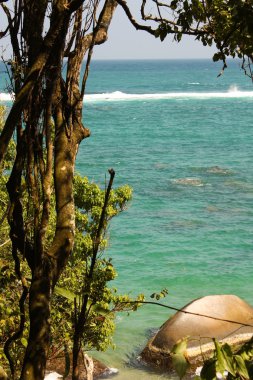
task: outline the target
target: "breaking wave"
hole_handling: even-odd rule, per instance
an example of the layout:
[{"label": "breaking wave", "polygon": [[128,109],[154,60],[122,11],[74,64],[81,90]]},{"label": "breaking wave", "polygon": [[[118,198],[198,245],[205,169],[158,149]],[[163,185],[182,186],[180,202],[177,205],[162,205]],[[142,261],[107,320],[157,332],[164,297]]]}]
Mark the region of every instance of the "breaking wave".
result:
[{"label": "breaking wave", "polygon": [[117,91],[111,93],[93,94],[89,94],[85,95],[85,100],[90,102],[103,101],[126,101],[145,100],[176,99],[199,99],[222,98],[253,98],[253,91],[239,91],[238,89],[234,89],[234,92],[231,88],[226,92],[176,92],[158,93],[150,94],[152,93],[140,94],[130,94]]},{"label": "breaking wave", "polygon": [[[178,99],[204,99],[227,98],[253,98],[253,91],[242,91],[238,90],[236,86],[228,88],[230,89],[226,92],[171,92],[161,93],[131,94],[118,91],[113,92],[109,93],[91,94],[87,94],[84,96],[84,100],[90,102],[105,102],[128,101],[145,100]],[[0,101],[12,101],[12,96],[7,93],[0,93]]]},{"label": "breaking wave", "polygon": [[0,93],[0,101],[4,102],[8,101],[12,101],[13,99],[12,95],[11,95],[8,93]]}]

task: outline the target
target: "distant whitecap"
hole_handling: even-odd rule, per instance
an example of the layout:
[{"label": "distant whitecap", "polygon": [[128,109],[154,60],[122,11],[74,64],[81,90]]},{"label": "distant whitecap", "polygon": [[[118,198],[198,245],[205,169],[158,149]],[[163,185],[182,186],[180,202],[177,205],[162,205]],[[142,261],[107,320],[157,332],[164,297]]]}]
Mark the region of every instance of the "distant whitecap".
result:
[{"label": "distant whitecap", "polygon": [[238,93],[239,91],[238,87],[236,86],[238,85],[231,85],[229,88],[228,92],[231,93]]},{"label": "distant whitecap", "polygon": [[[241,91],[235,86],[231,86],[227,92],[172,92],[160,93],[130,94],[119,91],[109,93],[91,94],[86,94],[84,97],[84,101],[91,102],[115,102],[119,101],[154,100],[171,99],[184,100],[195,99],[236,98],[253,98],[253,91]],[[15,96],[7,93],[0,93],[0,101],[5,102],[14,100],[13,99]],[[192,82],[191,84],[200,84],[197,82]]]},{"label": "distant whitecap", "polygon": [[13,95],[11,95],[8,93],[0,93],[0,101],[12,101],[13,99]]},{"label": "distant whitecap", "polygon": [[106,101],[114,101],[112,102],[121,101],[151,100],[172,99],[183,99],[185,100],[192,99],[231,98],[253,98],[253,91],[241,91],[230,88],[228,91],[224,92],[174,92],[158,93],[134,94],[130,94],[117,91],[109,93],[93,94],[89,94],[85,95],[84,100],[89,102]]}]

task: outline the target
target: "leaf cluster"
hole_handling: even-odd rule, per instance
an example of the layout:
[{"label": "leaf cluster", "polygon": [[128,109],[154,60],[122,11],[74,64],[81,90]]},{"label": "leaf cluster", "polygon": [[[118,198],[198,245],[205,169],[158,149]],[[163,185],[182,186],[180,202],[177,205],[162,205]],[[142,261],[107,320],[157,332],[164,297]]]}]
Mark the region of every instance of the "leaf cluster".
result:
[{"label": "leaf cluster", "polygon": [[[133,300],[127,295],[118,295],[117,290],[110,287],[108,283],[114,279],[117,275],[111,258],[106,255],[105,249],[108,245],[108,222],[125,209],[132,196],[132,189],[128,186],[122,186],[111,191],[102,232],[98,255],[95,265],[92,279],[88,279],[89,268],[91,264],[96,233],[105,197],[105,191],[94,183],[90,182],[87,178],[76,175],[74,179],[74,191],[76,224],[74,249],[67,266],[58,283],[53,296],[51,321],[52,325],[51,351],[49,355],[53,356],[64,347],[71,349],[75,316],[85,296],[87,281],[90,281],[88,299],[89,297],[86,323],[82,340],[84,349],[105,350],[112,342],[112,335],[115,328],[114,320],[116,311],[131,310],[138,307],[129,302]],[[7,166],[15,159],[15,144],[14,141],[9,153],[6,157],[5,170],[0,178],[0,218],[1,222],[0,237],[1,250],[0,269],[0,285],[1,289],[0,298],[0,360],[3,365],[6,361],[3,351],[4,341],[19,329],[20,317],[19,302],[22,292],[22,285],[15,272],[15,265],[12,255],[9,237],[9,226],[7,219],[9,202],[6,187],[8,176]],[[22,336],[11,345],[11,354],[15,358],[17,367],[21,364],[28,337],[29,326],[27,322]],[[51,198],[49,223],[46,234],[46,245],[50,245],[53,238],[56,220],[54,193]],[[31,277],[31,272],[26,262],[20,257],[20,264],[21,272],[29,283]],[[33,227],[29,220],[33,210],[30,203],[27,213],[27,219],[25,223],[28,234]],[[0,125],[3,121],[6,110],[0,107]],[[23,197],[24,204],[29,202]],[[28,301],[25,308],[28,313]]]},{"label": "leaf cluster", "polygon": [[217,373],[223,375],[224,373],[228,380],[252,379],[253,365],[252,361],[253,357],[253,339],[243,345],[237,350],[233,351],[230,345],[226,344],[222,345],[214,339],[215,348],[213,357],[209,359],[205,362],[200,375],[200,378],[204,380],[211,380],[216,379]]},{"label": "leaf cluster", "polygon": [[244,58],[243,67],[246,68],[246,59],[252,61],[253,53],[253,28],[252,24],[253,10],[252,0],[203,0],[173,0],[168,4],[159,4],[159,11],[161,16],[163,7],[170,10],[171,14],[171,18],[162,18],[154,19],[160,24],[155,32],[155,36],[160,38],[163,41],[168,34],[173,34],[175,40],[179,42],[183,35],[193,35],[205,46],[216,45],[217,51],[213,57],[214,61],[222,60],[225,68],[226,56]]},{"label": "leaf cluster", "polygon": [[[195,380],[215,380],[218,378],[224,378],[228,380],[245,380],[252,379],[253,373],[253,338],[239,347],[233,349],[228,343],[221,344],[215,339],[213,339],[214,345],[214,351],[212,357],[204,361],[200,374],[200,376],[195,376]],[[184,377],[190,365],[187,356],[187,350],[188,338],[184,338],[176,343],[171,352],[173,366],[180,379]]]},{"label": "leaf cluster", "polygon": [[[74,194],[76,207],[75,211],[76,221],[76,230],[74,250],[69,262],[56,287],[52,302],[51,328],[52,332],[51,350],[50,355],[55,355],[56,348],[61,350],[65,345],[71,350],[75,314],[84,297],[89,269],[93,252],[94,237],[96,233],[105,195],[105,191],[101,189],[96,184],[89,182],[87,178],[76,175],[74,181]],[[132,196],[132,189],[128,186],[123,186],[112,191],[107,210],[106,221],[103,227],[103,235],[100,245],[99,255],[96,262],[90,287],[88,309],[88,316],[83,337],[83,345],[86,350],[94,349],[99,350],[105,350],[112,342],[112,337],[115,327],[114,323],[115,313],[118,309],[118,305],[123,301],[132,301],[128,295],[117,295],[117,290],[109,287],[108,282],[112,281],[117,275],[111,258],[106,255],[104,250],[108,245],[107,229],[109,221],[123,211]],[[0,264],[0,283],[2,291],[0,297],[0,325],[1,347],[3,347],[5,340],[18,329],[19,321],[19,298],[22,292],[22,286],[15,274],[14,264],[9,243],[5,250],[2,249],[2,256]],[[28,334],[28,329],[26,328],[21,339],[12,346],[12,356],[22,358],[25,344]],[[8,198],[5,187],[8,175],[1,177],[0,186],[1,202],[3,202],[0,213],[0,218],[8,204]],[[54,200],[52,196],[50,223],[47,233],[48,242],[52,239],[55,221]],[[1,230],[1,241],[8,239],[9,227],[5,217]],[[27,279],[31,278],[30,270],[21,259],[22,271]],[[129,304],[125,304],[119,310],[129,310]],[[3,351],[0,351],[0,360],[4,361]],[[131,309],[135,308],[131,304]]]},{"label": "leaf cluster", "polygon": [[[16,145],[14,140],[12,138],[9,145],[4,159],[2,163],[2,165],[0,169],[0,174],[4,171],[12,169],[11,168],[15,157],[16,151]],[[1,133],[3,128],[4,122],[6,115],[7,111],[7,107],[0,105],[0,135]]]},{"label": "leaf cluster", "polygon": [[[60,279],[53,302],[52,319],[53,337],[56,333],[59,340],[63,336],[71,346],[71,330],[75,314],[82,303],[87,287],[87,281],[90,281],[89,286],[88,316],[86,320],[86,325],[84,329],[83,340],[85,349],[105,350],[112,342],[112,336],[114,329],[114,305],[118,304],[122,296],[117,295],[117,291],[108,287],[108,282],[112,281],[117,275],[111,258],[106,256],[103,252],[108,245],[107,229],[109,221],[120,213],[131,199],[132,191],[129,186],[123,186],[117,189],[111,191],[104,224],[102,238],[100,244],[99,256],[96,262],[93,274],[92,279],[88,279],[89,270],[93,256],[94,242],[104,201],[105,193],[99,186],[93,183],[89,182],[87,178],[76,175],[74,179],[74,194],[76,209],[76,232],[74,250],[67,267]],[[61,305],[59,314],[57,305]],[[60,324],[60,330],[59,325],[60,320],[65,321]]]}]

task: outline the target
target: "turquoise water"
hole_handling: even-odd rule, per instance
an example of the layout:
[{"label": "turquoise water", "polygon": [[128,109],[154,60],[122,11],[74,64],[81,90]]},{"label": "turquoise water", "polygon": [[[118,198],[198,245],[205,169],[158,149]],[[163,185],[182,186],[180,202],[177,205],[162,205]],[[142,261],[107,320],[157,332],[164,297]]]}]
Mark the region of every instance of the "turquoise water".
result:
[{"label": "turquoise water", "polygon": [[[87,101],[84,105],[84,123],[91,129],[92,135],[80,147],[77,160],[77,171],[104,186],[105,174],[111,166],[116,170],[115,186],[127,183],[134,189],[133,199],[128,209],[112,222],[110,228],[110,246],[107,253],[112,258],[119,275],[114,284],[119,290],[134,295],[142,292],[147,296],[166,287],[169,291],[165,304],[180,307],[195,298],[210,294],[226,293],[235,294],[253,304],[252,283],[253,269],[251,263],[253,232],[253,176],[252,161],[253,131],[252,116],[253,90],[251,81],[240,71],[238,63],[230,63],[223,76],[217,78],[221,66],[208,61],[98,61],[93,63],[88,83]],[[115,338],[117,349],[99,356],[112,366],[119,368],[121,372],[114,379],[157,379],[161,376],[134,367],[133,358],[145,343],[150,330],[159,327],[170,315],[169,309],[147,306],[130,316],[122,315],[117,316],[117,330]]]},{"label": "turquoise water", "polygon": [[[110,93],[101,101],[94,99],[86,104],[84,115],[85,121],[92,131],[92,137],[83,143],[78,156],[77,170],[103,184],[106,171],[110,166],[116,170],[116,185],[127,183],[134,188],[133,200],[128,210],[113,221],[110,231],[110,247],[108,253],[113,259],[119,275],[116,284],[120,291],[135,294],[143,291],[147,296],[165,287],[170,291],[165,303],[175,306],[182,306],[192,299],[209,294],[226,293],[236,294],[252,303],[252,278],[253,270],[251,265],[253,221],[252,199],[253,193],[252,146],[253,142],[252,97],[236,97],[240,91],[252,91],[252,83],[240,70],[237,64],[231,64],[223,76],[218,79],[219,67],[208,61],[172,61],[147,62],[96,62],[92,68],[88,91],[92,93]],[[169,310],[156,307],[144,307],[131,317],[119,316],[116,336],[117,350],[107,356],[110,363],[121,368],[124,361],[128,362],[129,356],[146,342],[148,329],[158,327],[168,318]],[[130,94],[151,94],[174,93],[166,99],[128,98],[119,93],[113,101],[114,91]],[[124,379],[150,379],[151,375],[144,372],[126,372]],[[225,97],[219,97],[225,91]]]}]

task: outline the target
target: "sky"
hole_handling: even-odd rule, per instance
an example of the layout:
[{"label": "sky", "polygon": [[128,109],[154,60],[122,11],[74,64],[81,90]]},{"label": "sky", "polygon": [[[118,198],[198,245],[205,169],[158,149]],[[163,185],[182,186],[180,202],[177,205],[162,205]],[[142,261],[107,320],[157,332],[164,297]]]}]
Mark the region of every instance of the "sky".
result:
[{"label": "sky", "polygon": [[[115,12],[109,31],[109,37],[107,42],[102,45],[95,47],[94,52],[93,59],[166,59],[211,58],[215,52],[215,48],[203,47],[201,43],[197,41],[192,37],[185,36],[180,43],[172,41],[172,36],[168,36],[163,42],[144,31],[136,31],[129,21],[122,8],[118,6]],[[136,19],[138,19],[140,4],[140,0],[128,0],[127,2]],[[0,13],[0,30],[3,29],[5,22],[2,10]],[[5,56],[8,55],[9,49],[7,49]]]},{"label": "sky", "polygon": [[[119,5],[115,12],[109,31],[109,37],[107,42],[102,45],[96,47],[95,49],[93,58],[98,59],[162,59],[211,58],[215,52],[215,48],[205,47],[199,42],[192,37],[185,36],[179,44],[172,40],[172,36],[168,36],[163,42],[144,31],[136,31]],[[135,0],[128,0],[129,6],[136,13],[139,7],[138,6],[139,1]]]}]

